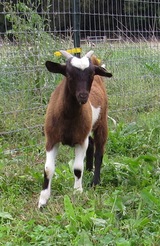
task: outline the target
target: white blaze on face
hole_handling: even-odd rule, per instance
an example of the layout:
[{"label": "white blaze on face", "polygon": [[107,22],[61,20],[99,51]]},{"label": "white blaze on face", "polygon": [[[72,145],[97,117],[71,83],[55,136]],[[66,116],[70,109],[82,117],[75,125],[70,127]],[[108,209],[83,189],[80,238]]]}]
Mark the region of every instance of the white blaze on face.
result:
[{"label": "white blaze on face", "polygon": [[71,62],[72,66],[76,67],[82,70],[83,70],[89,67],[89,59],[86,57],[79,58],[75,57],[74,56],[71,60]]}]

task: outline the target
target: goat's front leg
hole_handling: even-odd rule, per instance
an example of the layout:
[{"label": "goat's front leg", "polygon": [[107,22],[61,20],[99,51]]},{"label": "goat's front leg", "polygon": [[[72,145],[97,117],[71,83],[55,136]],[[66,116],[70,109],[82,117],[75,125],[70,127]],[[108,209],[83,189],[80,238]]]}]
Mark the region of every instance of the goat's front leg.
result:
[{"label": "goat's front leg", "polygon": [[58,149],[59,144],[56,144],[51,150],[46,152],[46,160],[44,172],[44,177],[43,190],[41,191],[38,206],[39,208],[45,205],[46,205],[47,202],[50,196],[51,190],[51,184],[52,178],[54,174],[55,170],[55,161]]},{"label": "goat's front leg", "polygon": [[74,189],[75,189],[81,192],[83,191],[82,185],[82,181],[84,166],[84,159],[86,155],[86,151],[88,147],[88,137],[87,137],[82,145],[76,145],[75,152],[75,159],[73,168],[74,168],[75,181],[74,185]]}]

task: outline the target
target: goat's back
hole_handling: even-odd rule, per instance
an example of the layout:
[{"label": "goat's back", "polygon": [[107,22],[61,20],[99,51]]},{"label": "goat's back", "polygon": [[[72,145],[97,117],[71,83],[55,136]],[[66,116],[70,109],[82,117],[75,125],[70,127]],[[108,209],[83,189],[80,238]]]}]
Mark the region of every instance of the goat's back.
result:
[{"label": "goat's back", "polygon": [[91,102],[92,106],[96,107],[94,108],[100,107],[102,112],[107,110],[107,95],[105,85],[102,78],[100,76],[96,75],[95,77],[94,75],[94,79],[92,85],[92,86],[89,97],[89,101]]},{"label": "goat's back", "polygon": [[[102,77],[98,75],[95,75],[94,78],[92,85],[91,91],[90,94],[89,99],[91,103],[95,108],[100,107],[101,107],[101,111],[106,111],[107,109],[107,97],[106,88]],[[91,61],[94,65],[99,66],[100,66],[100,61],[95,57],[97,56],[92,56]]]}]

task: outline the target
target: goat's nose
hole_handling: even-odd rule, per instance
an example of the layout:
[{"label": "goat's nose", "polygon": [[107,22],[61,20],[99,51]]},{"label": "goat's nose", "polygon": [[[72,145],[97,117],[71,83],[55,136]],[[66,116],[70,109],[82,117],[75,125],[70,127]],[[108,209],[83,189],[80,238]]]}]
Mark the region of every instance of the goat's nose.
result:
[{"label": "goat's nose", "polygon": [[80,104],[85,104],[87,102],[88,98],[88,93],[86,92],[81,92],[80,94],[79,92],[78,98],[77,98]]},{"label": "goat's nose", "polygon": [[81,99],[86,99],[88,97],[88,93],[80,93],[79,96]]}]

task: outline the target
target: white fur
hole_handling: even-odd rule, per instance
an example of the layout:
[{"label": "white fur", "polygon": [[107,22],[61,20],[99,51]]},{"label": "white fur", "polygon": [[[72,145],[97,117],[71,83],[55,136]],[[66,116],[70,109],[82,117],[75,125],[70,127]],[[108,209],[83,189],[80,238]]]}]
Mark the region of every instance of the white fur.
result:
[{"label": "white fur", "polygon": [[91,105],[91,102],[90,104],[92,109],[92,128],[98,119],[100,114],[100,107],[96,108],[95,107]]},{"label": "white fur", "polygon": [[47,152],[46,151],[46,156],[45,171],[47,175],[47,177],[49,180],[49,184],[47,189],[43,190],[42,190],[40,195],[38,207],[40,208],[42,206],[46,204],[48,199],[49,199],[51,192],[51,181],[55,171],[55,161],[58,150],[58,146],[60,145],[56,144],[58,145],[55,145],[51,151]]},{"label": "white fur", "polygon": [[74,188],[75,189],[81,192],[83,191],[82,185],[82,181],[84,165],[84,159],[86,155],[86,151],[88,147],[88,138],[87,136],[86,140],[85,140],[83,145],[76,145],[75,152],[75,159],[73,167],[75,169],[77,169],[81,171],[81,177],[78,179],[75,175],[75,179]]},{"label": "white fur", "polygon": [[79,58],[75,57],[74,56],[71,60],[71,62],[72,66],[76,67],[82,70],[83,70],[89,67],[89,59],[86,57]]}]

